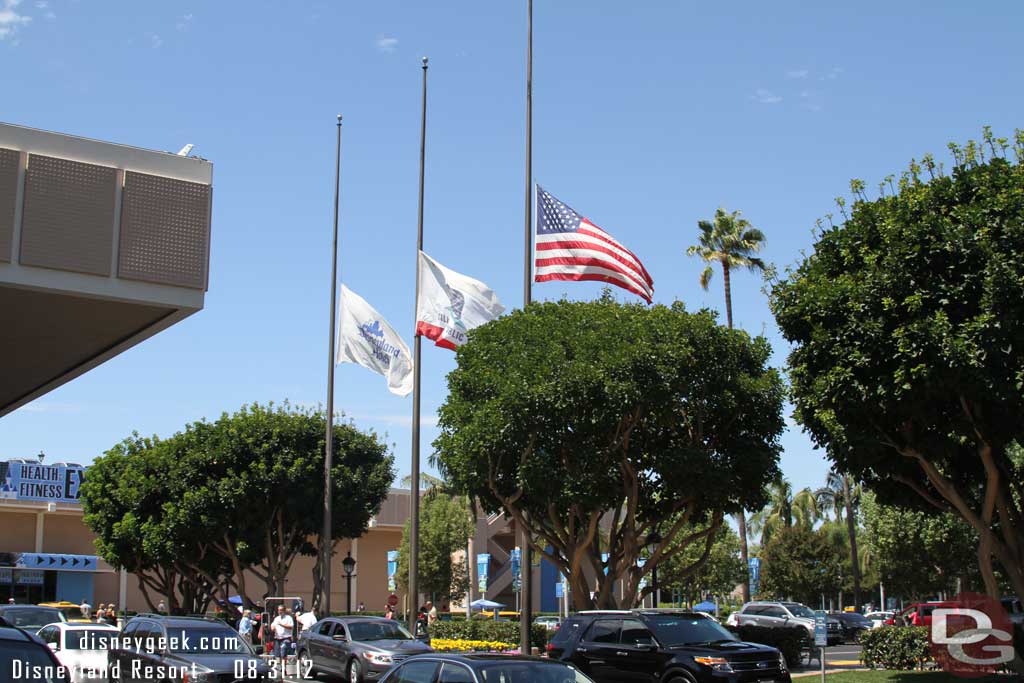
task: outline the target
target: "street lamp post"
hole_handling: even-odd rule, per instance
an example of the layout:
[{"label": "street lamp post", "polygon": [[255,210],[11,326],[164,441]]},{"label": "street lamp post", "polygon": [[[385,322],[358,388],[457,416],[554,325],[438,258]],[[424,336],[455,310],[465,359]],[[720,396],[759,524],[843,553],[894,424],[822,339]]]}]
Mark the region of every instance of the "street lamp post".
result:
[{"label": "street lamp post", "polygon": [[346,614],[351,615],[351,584],[356,564],[356,560],[351,555],[351,551],[348,551],[346,558],[342,561],[342,565],[346,580]]},{"label": "street lamp post", "polygon": [[[653,601],[653,608],[657,609],[659,605],[660,587],[658,583],[657,564],[652,564],[651,575],[651,581]],[[648,554],[649,558],[653,556],[663,539],[656,530],[647,536],[646,543],[649,549]]]}]

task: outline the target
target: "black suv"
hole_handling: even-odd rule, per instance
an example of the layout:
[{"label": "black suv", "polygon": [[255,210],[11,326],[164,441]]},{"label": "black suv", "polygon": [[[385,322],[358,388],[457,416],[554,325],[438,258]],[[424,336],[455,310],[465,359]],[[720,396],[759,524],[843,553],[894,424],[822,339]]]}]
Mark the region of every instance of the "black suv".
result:
[{"label": "black suv", "polygon": [[186,673],[189,683],[225,683],[238,680],[268,681],[275,677],[270,667],[259,658],[239,634],[219,619],[199,617],[181,617],[152,614],[142,614],[131,619],[108,654],[111,683],[140,683],[154,681],[184,680]]},{"label": "black suv", "polygon": [[629,681],[676,683],[789,683],[791,679],[784,659],[779,650],[763,645],[742,642],[712,618],[695,612],[654,610],[580,612],[565,621],[547,648],[550,657],[573,665],[599,683],[618,683]]},{"label": "black suv", "polygon": [[19,681],[19,683],[68,683],[67,672],[49,649],[35,636],[9,623],[0,616],[0,681]]}]

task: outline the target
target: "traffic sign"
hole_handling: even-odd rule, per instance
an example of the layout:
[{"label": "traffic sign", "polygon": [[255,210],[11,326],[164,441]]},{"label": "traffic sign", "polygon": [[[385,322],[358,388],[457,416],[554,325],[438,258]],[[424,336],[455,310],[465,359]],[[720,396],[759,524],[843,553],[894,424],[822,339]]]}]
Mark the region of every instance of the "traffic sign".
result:
[{"label": "traffic sign", "polygon": [[815,612],[815,627],[814,631],[815,641],[815,645],[819,647],[823,647],[827,646],[827,618],[825,612],[820,610]]},{"label": "traffic sign", "polygon": [[387,602],[389,606],[394,607],[398,604],[399,600],[398,595],[392,594],[388,597]]}]

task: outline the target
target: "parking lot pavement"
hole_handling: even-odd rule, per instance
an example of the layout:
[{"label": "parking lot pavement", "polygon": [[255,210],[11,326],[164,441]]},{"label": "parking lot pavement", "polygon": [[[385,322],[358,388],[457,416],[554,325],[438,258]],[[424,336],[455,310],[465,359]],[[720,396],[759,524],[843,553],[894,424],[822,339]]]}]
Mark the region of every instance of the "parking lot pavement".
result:
[{"label": "parking lot pavement", "polygon": [[[861,646],[853,644],[831,646],[825,649],[826,669],[830,671],[834,670],[853,669],[862,667],[861,660]],[[794,673],[809,672],[820,670],[819,650],[815,650],[811,664],[791,669]]]}]

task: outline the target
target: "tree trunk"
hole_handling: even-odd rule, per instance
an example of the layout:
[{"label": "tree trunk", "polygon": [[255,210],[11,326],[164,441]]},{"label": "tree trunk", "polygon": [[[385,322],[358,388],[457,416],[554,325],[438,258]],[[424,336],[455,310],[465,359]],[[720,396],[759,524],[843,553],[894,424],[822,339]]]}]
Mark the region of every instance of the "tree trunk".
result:
[{"label": "tree trunk", "polygon": [[729,330],[733,328],[733,320],[731,304],[731,288],[730,269],[728,264],[724,260],[722,264],[723,270],[723,275],[725,292],[726,304],[727,322]]},{"label": "tree trunk", "polygon": [[856,527],[849,477],[841,474],[844,500],[846,508],[847,528],[851,552],[851,561],[854,597],[854,608],[859,611],[861,604],[861,576],[857,546]]}]

